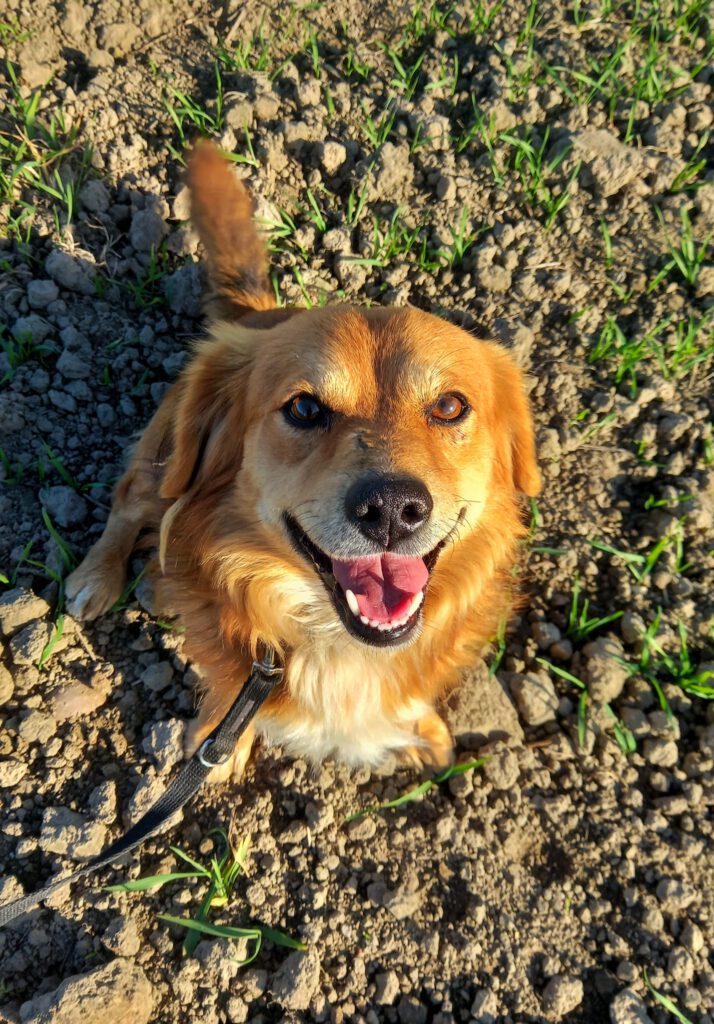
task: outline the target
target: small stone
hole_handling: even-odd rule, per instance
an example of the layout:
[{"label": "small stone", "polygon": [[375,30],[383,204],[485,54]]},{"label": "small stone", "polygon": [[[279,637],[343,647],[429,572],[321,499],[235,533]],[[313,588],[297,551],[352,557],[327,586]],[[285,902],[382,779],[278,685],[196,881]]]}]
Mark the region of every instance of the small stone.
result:
[{"label": "small stone", "polygon": [[561,632],[555,625],[544,621],[537,621],[532,624],[531,631],[532,635],[540,650],[545,651],[553,644],[561,640]]},{"label": "small stone", "polygon": [[484,661],[478,661],[473,668],[463,676],[460,684],[450,696],[444,709],[446,720],[452,734],[461,746],[468,749],[475,749],[486,743],[503,740],[519,743],[525,739],[516,709],[503,684],[496,674],[490,673]]},{"label": "small stone", "polygon": [[33,279],[28,283],[27,290],[27,296],[29,305],[34,309],[43,309],[56,300],[59,294],[59,290],[55,282],[45,279]]},{"label": "small stone", "polygon": [[648,1015],[646,1005],[639,995],[631,989],[627,988],[621,991],[615,996],[610,1005],[609,1010],[611,1024],[653,1024],[652,1018]]},{"label": "small stone", "polygon": [[22,342],[30,341],[36,344],[41,344],[52,332],[52,327],[48,322],[35,313],[19,318],[14,322],[11,332],[15,339]]},{"label": "small stone", "polygon": [[106,948],[119,957],[132,957],[139,951],[141,944],[136,923],[131,917],[121,916],[114,919],[105,930],[102,936],[102,941]]},{"label": "small stone", "polygon": [[644,741],[642,753],[645,760],[652,765],[664,767],[673,767],[678,762],[678,749],[677,745],[674,741],[661,738],[649,738]]},{"label": "small stone", "polygon": [[695,967],[692,957],[687,949],[679,947],[672,950],[669,954],[667,962],[667,972],[675,981],[681,984],[687,984],[693,980]]},{"label": "small stone", "polygon": [[614,134],[605,129],[579,131],[573,134],[573,156],[582,161],[582,177],[586,187],[594,185],[599,193],[604,198],[614,195],[639,177],[642,172],[642,158],[638,150],[619,141]]},{"label": "small stone", "polygon": [[553,685],[550,679],[546,674],[533,672],[525,674],[513,673],[510,678],[510,688],[515,700],[522,718],[529,725],[536,726],[554,720],[558,710],[559,701]]},{"label": "small stone", "polygon": [[656,894],[659,901],[669,910],[673,912],[685,909],[695,900],[695,893],[680,880],[675,878],[668,878],[666,877],[661,879],[656,888]]},{"label": "small stone", "polygon": [[[253,104],[246,97],[242,97],[227,104],[224,109],[224,118],[226,125],[242,135],[245,129],[252,125],[254,115]],[[182,220],[187,219],[188,215],[185,217],[179,217],[174,213],[175,218]]]},{"label": "small stone", "polygon": [[28,765],[26,761],[13,758],[9,758],[0,760],[0,789],[7,788],[12,788],[17,785],[26,774],[28,770]]},{"label": "small stone", "polygon": [[63,686],[56,687],[47,695],[47,706],[56,722],[62,722],[75,717],[85,717],[95,711],[105,703],[109,694],[109,687],[91,686],[75,681]]},{"label": "small stone", "polygon": [[110,194],[103,182],[98,179],[92,179],[85,184],[81,190],[79,195],[79,199],[82,207],[92,213],[101,214],[108,212],[110,205]]},{"label": "small stone", "polygon": [[11,674],[7,668],[0,663],[0,707],[6,703],[12,698],[14,691],[14,681]]},{"label": "small stone", "polygon": [[499,1007],[497,997],[493,991],[486,989],[480,989],[476,994],[471,1007],[471,1014],[478,1024],[496,1024],[499,1012]]},{"label": "small stone", "polygon": [[560,974],[556,974],[549,980],[542,994],[542,999],[545,1010],[559,1019],[566,1015],[582,1003],[584,992],[583,985],[580,979]]},{"label": "small stone", "polygon": [[383,906],[398,920],[403,920],[407,918],[411,918],[419,909],[421,905],[424,893],[419,891],[408,893],[403,890],[396,890],[385,894],[382,901]]},{"label": "small stone", "polygon": [[334,821],[334,807],[332,803],[321,800],[315,800],[308,803],[305,810],[305,815],[308,826],[312,832],[319,834]]},{"label": "small stone", "polygon": [[50,610],[49,604],[42,598],[36,595],[32,591],[22,588],[14,588],[4,592],[0,597],[0,634],[6,637],[12,636],[19,628],[46,615]]},{"label": "small stone", "polygon": [[21,720],[17,730],[19,736],[27,745],[36,742],[44,744],[56,733],[56,724],[52,716],[36,709],[31,709]]},{"label": "small stone", "polygon": [[100,31],[100,41],[104,49],[113,55],[120,57],[130,53],[141,36],[141,29],[131,22],[126,21],[104,25]]},{"label": "small stone", "polygon": [[331,177],[334,176],[345,163],[348,157],[348,153],[346,147],[340,143],[332,140],[328,140],[318,145],[318,154],[320,162],[326,174]]},{"label": "small stone", "polygon": [[289,955],[275,973],[270,984],[270,989],[275,999],[286,1010],[307,1010],[320,989],[320,961],[317,953],[313,948],[306,951],[297,951]]},{"label": "small stone", "polygon": [[263,92],[258,95],[254,102],[253,108],[255,119],[259,121],[269,121],[273,120],[278,116],[280,109],[280,102],[277,96],[272,92]]},{"label": "small stone", "polygon": [[695,955],[704,947],[704,937],[702,932],[698,925],[691,921],[687,921],[680,935],[680,941],[683,946],[693,954]]},{"label": "small stone", "polygon": [[53,521],[60,526],[67,528],[77,526],[84,522],[88,513],[87,502],[71,487],[64,484],[44,488],[40,494],[41,500]]},{"label": "small stone", "polygon": [[163,285],[167,301],[172,312],[196,318],[201,314],[203,288],[202,290],[201,274],[198,263],[188,262],[165,278]]},{"label": "small stone", "polygon": [[[50,622],[41,621],[31,623],[18,632],[11,640],[9,645],[12,658],[16,665],[37,665],[53,634],[54,628]],[[61,645],[66,646],[66,640]]]},{"label": "small stone", "polygon": [[375,989],[374,1001],[378,1005],[392,1005],[400,992],[400,986],[399,979],[395,971],[392,970],[376,975],[375,980],[376,991]]},{"label": "small stone", "polygon": [[626,611],[620,620],[620,629],[622,636],[626,643],[631,644],[636,644],[646,632],[646,626],[642,618],[636,613],[630,611]]},{"label": "small stone", "polygon": [[91,363],[77,354],[66,349],[60,356],[56,365],[58,372],[67,380],[78,380],[85,379],[91,376],[92,372]]},{"label": "small stone", "polygon": [[130,232],[130,241],[133,248],[138,252],[149,252],[158,248],[168,231],[168,227],[156,211],[151,209],[144,209],[136,212],[133,217]]},{"label": "small stone", "polygon": [[77,861],[83,861],[97,855],[103,848],[106,831],[104,824],[91,820],[62,806],[46,808],[43,815],[41,831],[38,844],[43,851],[58,854]]},{"label": "small stone", "polygon": [[167,688],[173,681],[173,669],[169,662],[158,662],[147,667],[141,675],[141,679],[145,686],[153,692],[160,692]]},{"label": "small stone", "polygon": [[[155,769],[151,766],[139,781],[135,790],[125,809],[123,816],[124,827],[128,829],[140,819],[159,799],[166,790],[166,781],[158,776]],[[159,828],[158,835],[173,830],[182,819],[184,812],[180,809]]]},{"label": "small stone", "polygon": [[520,769],[518,757],[514,751],[506,748],[502,744],[498,744],[495,750],[488,748],[480,753],[489,754],[489,759],[483,767],[484,776],[496,790],[505,791],[512,789],[515,785],[520,775]]},{"label": "small stone", "polygon": [[23,1006],[23,1024],[107,1024],[111,1022],[127,1021],[133,1024],[148,1024],[152,1017],[154,1000],[151,985],[140,967],[124,959],[116,959],[84,974],[68,977],[53,993],[37,997]]},{"label": "small stone", "polygon": [[79,293],[91,296],[95,296],[95,284],[96,268],[85,261],[64,251],[56,249],[51,252],[45,263],[45,268],[50,278],[60,286]]},{"label": "small stone", "polygon": [[155,760],[159,771],[163,774],[167,772],[177,763],[183,759],[183,740],[185,728],[185,723],[176,719],[172,719],[156,723],[152,726],[149,734],[143,741],[142,745],[145,752]]},{"label": "small stone", "polygon": [[426,1024],[428,1017],[428,1012],[427,1008],[420,1000],[413,996],[404,995],[400,1000],[397,1007],[397,1011],[400,1024]]},{"label": "small stone", "polygon": [[585,645],[583,652],[586,658],[585,671],[588,683],[588,691],[594,702],[600,704],[610,703],[619,697],[630,673],[622,662],[624,658],[624,650],[619,640],[614,637],[602,637]]},{"label": "small stone", "polygon": [[456,184],[453,177],[441,174],[437,180],[435,190],[437,198],[447,204],[451,203],[456,197]]}]

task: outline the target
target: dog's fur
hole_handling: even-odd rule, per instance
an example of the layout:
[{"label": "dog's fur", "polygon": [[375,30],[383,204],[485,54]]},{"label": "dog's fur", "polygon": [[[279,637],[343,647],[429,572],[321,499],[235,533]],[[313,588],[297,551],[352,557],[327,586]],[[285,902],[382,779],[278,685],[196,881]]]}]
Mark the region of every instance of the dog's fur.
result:
[{"label": "dog's fur", "polygon": [[[250,198],[216,150],[205,143],[196,148],[188,164],[193,220],[205,248],[210,282],[210,331],[146,428],[117,490],[105,532],[67,582],[71,612],[90,619],[107,610],[123,591],[126,564],[141,529],[152,528],[160,539],[162,570],[158,584],[160,601],[185,627],[186,652],[202,672],[203,701],[189,741],[194,748],[230,707],[261,644],[272,644],[285,663],[285,677],[240,742],[231,769],[240,774],[257,733],[315,761],[333,753],[349,763],[379,763],[390,749],[415,763],[446,764],[452,756],[452,737],[434,707],[501,624],[512,600],[512,568],[523,533],[521,498],[539,491],[531,418],[520,373],[507,352],[417,309],[363,308],[345,305],[309,310],[276,307],[267,278],[264,251],[252,221]],[[397,547],[397,554],[418,557],[443,544],[426,589],[422,615],[407,645],[373,646],[349,632],[314,564],[290,539],[283,516],[288,512],[314,543],[331,559],[372,555],[375,547],[345,521],[345,495],[366,473],[375,478],[406,477],[427,484],[434,508],[426,523]],[[330,429],[297,429],[285,420],[284,405],[300,392],[315,395],[334,412]],[[427,411],[441,394],[465,395],[472,412],[456,424],[433,422]]]}]

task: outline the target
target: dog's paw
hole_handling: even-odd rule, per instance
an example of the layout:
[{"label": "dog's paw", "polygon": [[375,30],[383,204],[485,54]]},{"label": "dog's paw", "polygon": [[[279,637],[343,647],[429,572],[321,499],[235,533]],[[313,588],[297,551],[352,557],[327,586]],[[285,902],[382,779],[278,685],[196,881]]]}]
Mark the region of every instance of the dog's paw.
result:
[{"label": "dog's paw", "polygon": [[438,771],[443,770],[451,766],[454,762],[455,757],[452,737],[445,722],[434,712],[421,719],[416,725],[415,732],[419,742],[405,749],[405,755],[408,762],[418,769],[429,767]]},{"label": "dog's paw", "polygon": [[94,619],[108,611],[121,597],[125,582],[124,567],[112,559],[93,557],[91,551],[83,562],[65,581],[65,593],[68,612],[75,618],[82,621],[88,621]]}]

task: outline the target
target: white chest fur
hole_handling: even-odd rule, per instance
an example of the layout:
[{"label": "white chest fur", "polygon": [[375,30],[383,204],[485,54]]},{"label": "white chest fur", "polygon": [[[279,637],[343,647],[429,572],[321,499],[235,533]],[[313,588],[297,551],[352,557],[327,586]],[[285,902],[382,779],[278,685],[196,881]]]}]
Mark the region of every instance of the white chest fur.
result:
[{"label": "white chest fur", "polygon": [[394,656],[366,648],[342,633],[331,642],[307,643],[293,652],[286,669],[286,678],[294,703],[294,712],[288,717],[274,718],[261,714],[256,721],[256,730],[268,740],[281,745],[290,753],[318,763],[329,755],[352,765],[361,764],[378,765],[389,751],[402,749],[418,742],[413,730],[415,724],[429,709],[425,701],[413,700],[394,709],[394,702],[388,699]]}]

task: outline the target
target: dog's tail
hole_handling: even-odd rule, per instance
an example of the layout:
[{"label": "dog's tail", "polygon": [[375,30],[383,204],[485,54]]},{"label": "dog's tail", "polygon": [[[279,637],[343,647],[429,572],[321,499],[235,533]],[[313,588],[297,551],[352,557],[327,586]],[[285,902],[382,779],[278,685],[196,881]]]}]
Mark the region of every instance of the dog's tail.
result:
[{"label": "dog's tail", "polygon": [[234,175],[231,167],[216,146],[206,140],[201,140],[195,146],[188,160],[187,179],[191,197],[191,219],[204,246],[211,290],[209,305],[213,314],[234,321],[252,312],[273,309],[276,305],[268,277],[266,251],[254,225],[251,195]]}]

